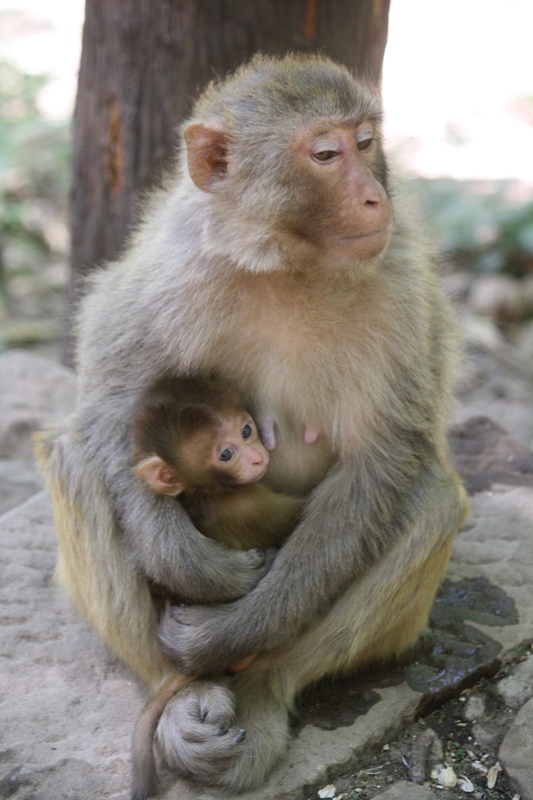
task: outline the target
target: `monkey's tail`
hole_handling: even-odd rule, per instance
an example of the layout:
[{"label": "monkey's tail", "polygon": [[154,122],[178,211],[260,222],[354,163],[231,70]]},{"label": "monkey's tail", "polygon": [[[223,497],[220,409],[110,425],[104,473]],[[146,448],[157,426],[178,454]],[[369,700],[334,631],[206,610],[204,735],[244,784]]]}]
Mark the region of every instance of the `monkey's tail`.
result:
[{"label": "monkey's tail", "polygon": [[154,756],[153,741],[158,722],[169,700],[180,690],[189,683],[194,680],[194,676],[190,676],[179,673],[173,673],[146,704],[135,726],[132,739],[132,783],[131,800],[144,800],[155,793],[158,780]]}]

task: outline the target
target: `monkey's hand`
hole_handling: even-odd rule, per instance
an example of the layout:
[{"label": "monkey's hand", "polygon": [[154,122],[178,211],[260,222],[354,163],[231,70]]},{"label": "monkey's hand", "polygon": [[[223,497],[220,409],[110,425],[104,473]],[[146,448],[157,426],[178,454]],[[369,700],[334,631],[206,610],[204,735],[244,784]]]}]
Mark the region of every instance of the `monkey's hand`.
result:
[{"label": "monkey's hand", "polygon": [[[165,610],[159,626],[158,635],[162,650],[185,674],[204,674],[226,670],[233,673],[243,671],[255,661],[259,652],[248,649],[244,641],[232,640],[232,647],[226,649],[222,643],[214,660],[209,658],[209,666],[206,670],[207,660],[203,654],[216,632],[226,625],[231,626],[237,603],[231,603],[215,605],[180,605],[172,606],[167,600]],[[269,548],[265,553],[265,568],[269,569],[279,552],[276,548]]]},{"label": "monkey's hand", "polygon": [[193,606],[179,605],[172,606],[167,601],[164,614],[159,625],[158,635],[162,650],[174,663],[180,671],[187,675],[227,671],[240,671],[239,667],[243,669],[255,660],[255,655],[235,651],[235,658],[227,650],[216,659],[216,667],[211,661],[207,666],[202,654],[210,638],[211,625],[222,625],[230,621],[232,604],[214,606],[200,605]]},{"label": "monkey's hand", "polygon": [[189,576],[181,565],[187,563],[187,554],[185,554],[182,562],[178,567],[174,576],[166,572],[164,577],[160,582],[167,588],[174,589],[174,593],[193,603],[226,603],[244,596],[254,589],[270,570],[277,550],[270,548],[264,551],[260,549],[242,550],[230,548],[207,539],[208,545],[217,546],[203,549],[201,554],[195,562],[196,571]]}]

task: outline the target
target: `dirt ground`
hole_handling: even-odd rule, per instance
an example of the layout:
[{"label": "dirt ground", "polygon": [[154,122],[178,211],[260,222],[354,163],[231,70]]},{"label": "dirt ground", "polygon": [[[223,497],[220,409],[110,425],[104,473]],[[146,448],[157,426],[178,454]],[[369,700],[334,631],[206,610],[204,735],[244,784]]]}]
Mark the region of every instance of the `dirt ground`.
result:
[{"label": "dirt ground", "polygon": [[[409,766],[414,766],[412,751],[418,738],[426,729],[431,729],[436,733],[443,745],[444,763],[452,768],[458,777],[469,778],[473,788],[466,791],[459,785],[445,788],[439,785],[436,779],[425,782],[426,787],[443,800],[464,800],[468,796],[480,800],[516,800],[516,793],[510,788],[504,771],[498,771],[496,783],[492,789],[487,788],[487,774],[489,769],[498,764],[498,751],[504,736],[515,714],[511,709],[503,707],[495,691],[497,684],[512,671],[514,666],[525,660],[530,646],[520,648],[515,657],[491,679],[485,679],[410,726],[398,737],[389,741],[377,751],[368,755],[356,773],[341,774],[330,781],[330,785],[335,787],[335,800],[371,800],[400,780],[409,780]],[[485,729],[491,729],[492,741],[489,745],[481,746],[476,739],[475,724],[465,713],[469,698],[473,695],[483,698],[485,710],[483,724]],[[317,800],[319,788],[313,787],[305,796],[305,800]]]}]

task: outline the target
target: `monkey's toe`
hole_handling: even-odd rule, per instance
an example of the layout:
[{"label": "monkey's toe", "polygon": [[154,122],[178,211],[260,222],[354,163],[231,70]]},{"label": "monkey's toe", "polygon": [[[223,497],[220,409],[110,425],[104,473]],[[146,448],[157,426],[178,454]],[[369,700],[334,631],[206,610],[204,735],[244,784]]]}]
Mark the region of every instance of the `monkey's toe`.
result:
[{"label": "monkey's toe", "polygon": [[219,683],[198,680],[180,692],[167,704],[157,728],[156,739],[160,753],[168,767],[187,777],[199,779],[204,783],[220,786],[228,763],[232,761],[245,746],[246,731],[240,726],[234,724],[234,696],[224,680]]},{"label": "monkey's toe", "polygon": [[[285,752],[288,739],[288,711],[285,705],[268,692],[267,688],[257,684],[252,675],[250,679],[216,683],[205,680],[194,681],[169,702],[161,718],[156,736],[161,754],[167,765],[181,774],[235,793],[250,790],[262,784]],[[237,691],[240,711],[236,722],[233,712],[235,702],[234,687]]]}]

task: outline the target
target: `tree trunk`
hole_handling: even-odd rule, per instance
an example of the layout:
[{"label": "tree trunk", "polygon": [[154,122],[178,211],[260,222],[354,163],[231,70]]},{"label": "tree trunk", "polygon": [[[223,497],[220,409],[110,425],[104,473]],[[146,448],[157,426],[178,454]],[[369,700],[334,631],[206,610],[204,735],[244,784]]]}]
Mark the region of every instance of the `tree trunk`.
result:
[{"label": "tree trunk", "polygon": [[[96,264],[116,258],[133,223],[140,193],[159,179],[171,161],[176,141],[175,127],[185,118],[200,90],[215,76],[222,76],[257,52],[280,54],[290,50],[323,52],[351,68],[379,80],[387,33],[389,0],[191,0],[87,0],[73,139],[73,178],[71,198],[71,277],[68,294],[69,314],[74,311],[83,288],[84,278]],[[64,349],[67,362],[71,360],[72,340],[69,325]]]}]

